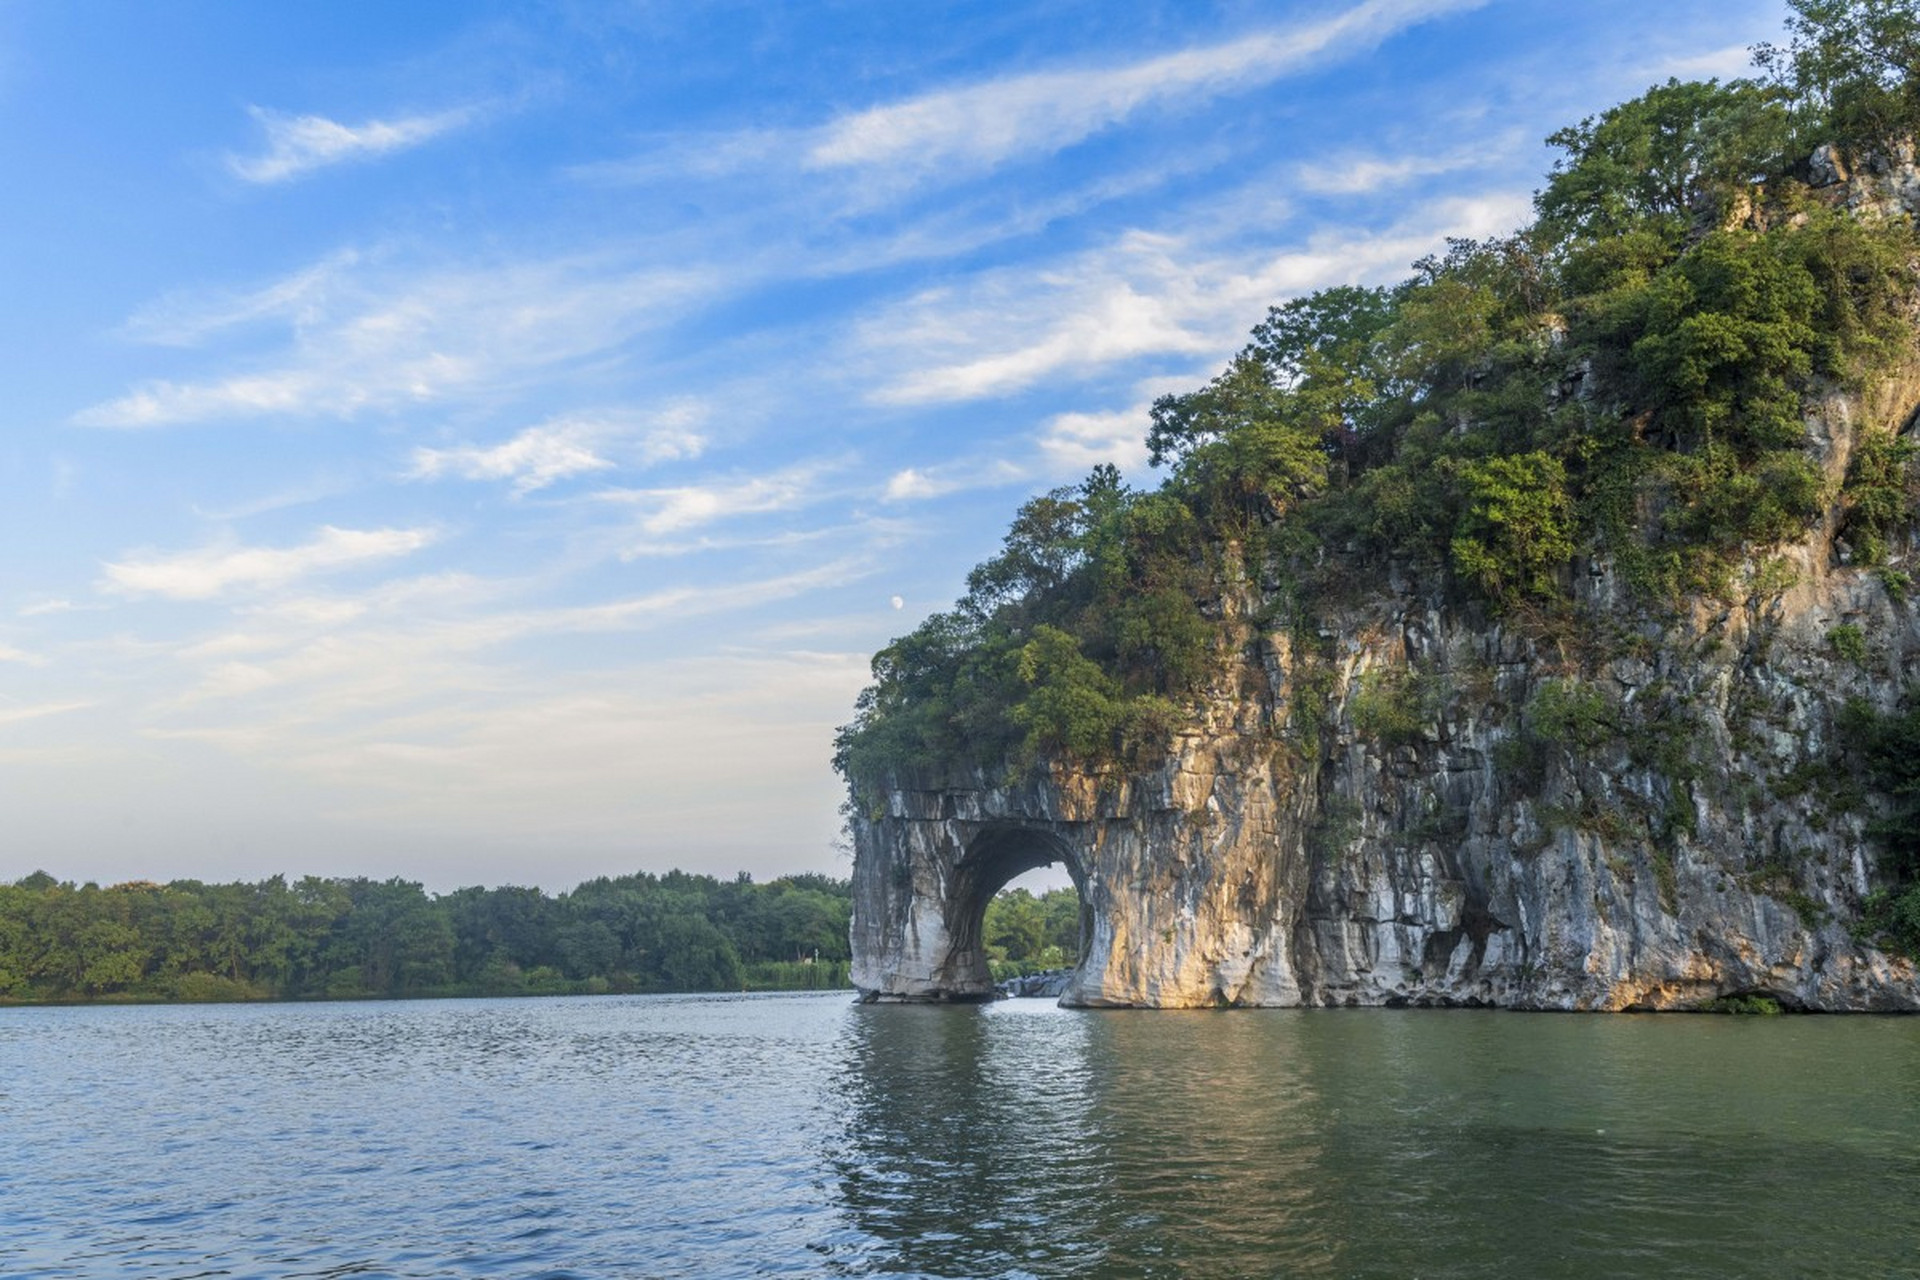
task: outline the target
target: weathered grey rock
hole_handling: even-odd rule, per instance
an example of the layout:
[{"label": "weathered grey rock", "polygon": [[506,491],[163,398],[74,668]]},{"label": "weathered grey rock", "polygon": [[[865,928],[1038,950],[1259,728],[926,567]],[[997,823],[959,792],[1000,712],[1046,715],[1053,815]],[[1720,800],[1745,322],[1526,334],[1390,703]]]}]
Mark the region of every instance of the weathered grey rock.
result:
[{"label": "weathered grey rock", "polygon": [[[986,900],[1011,877],[1040,864],[1064,863],[1083,899],[1082,959],[1062,1003],[1091,1006],[1478,1004],[1537,1009],[1678,1009],[1727,994],[1768,993],[1792,1008],[1920,1011],[1915,967],[1852,938],[1846,926],[1874,882],[1867,809],[1835,793],[1832,771],[1840,706],[1849,695],[1886,707],[1920,674],[1920,604],[1889,593],[1886,577],[1837,562],[1837,511],[1804,539],[1749,564],[1749,590],[1661,629],[1625,626],[1619,636],[1530,634],[1448,604],[1390,564],[1343,615],[1327,621],[1320,652],[1297,652],[1288,632],[1255,633],[1161,767],[1139,776],[1058,766],[1015,780],[981,774],[877,780],[883,801],[854,820],[853,982],[868,999],[984,999],[995,993],[978,937]],[[1912,368],[1863,399],[1828,397],[1811,417],[1810,436],[1832,480],[1841,478],[1861,427],[1911,429],[1920,371]],[[1624,729],[1587,745],[1528,737],[1524,710],[1548,683],[1572,678],[1603,696]],[[1419,733],[1383,743],[1359,717],[1371,673],[1409,671],[1433,694]],[[1604,618],[1626,594],[1611,566],[1576,565],[1575,595]],[[1306,744],[1291,730],[1293,702],[1330,684],[1329,734]],[[1864,663],[1841,657],[1829,636],[1846,624],[1870,639]],[[1255,619],[1265,602],[1250,584],[1230,613]],[[1905,542],[1894,560],[1915,571],[1920,555]]]},{"label": "weathered grey rock", "polygon": [[1809,161],[1809,185],[1817,188],[1830,186],[1847,181],[1851,175],[1850,169],[1841,153],[1832,144],[1823,144],[1814,151]]},{"label": "weathered grey rock", "polygon": [[[1809,166],[1815,188],[1825,188],[1819,193],[1828,199],[1838,196],[1839,204],[1855,216],[1867,219],[1910,219],[1920,214],[1920,171],[1916,171],[1914,143],[1909,139],[1884,151],[1858,156],[1852,163],[1828,145],[1817,150]],[[1825,184],[1818,180],[1822,171],[1832,176]]]}]

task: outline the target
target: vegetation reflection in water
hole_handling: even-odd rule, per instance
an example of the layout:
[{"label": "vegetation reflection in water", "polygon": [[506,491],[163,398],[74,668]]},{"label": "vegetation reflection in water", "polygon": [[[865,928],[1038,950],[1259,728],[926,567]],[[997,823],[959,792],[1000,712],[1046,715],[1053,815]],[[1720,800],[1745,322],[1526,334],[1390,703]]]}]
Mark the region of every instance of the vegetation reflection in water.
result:
[{"label": "vegetation reflection in water", "polygon": [[1892,1275],[1910,1272],[1920,1236],[1908,1209],[1920,1184],[1920,1026],[1910,1022],[1557,1016],[1425,1011],[1085,1014],[1020,1001],[992,1008],[863,1008],[853,1031],[846,1144],[837,1162],[842,1201],[860,1230],[846,1274],[880,1270],[939,1276],[1034,1275],[1351,1276]]}]

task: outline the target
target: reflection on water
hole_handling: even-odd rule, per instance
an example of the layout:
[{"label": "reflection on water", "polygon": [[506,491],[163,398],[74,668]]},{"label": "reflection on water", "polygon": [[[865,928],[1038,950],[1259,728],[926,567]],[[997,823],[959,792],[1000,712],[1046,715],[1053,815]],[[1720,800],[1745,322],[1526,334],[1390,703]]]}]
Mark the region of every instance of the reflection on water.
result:
[{"label": "reflection on water", "polygon": [[840,1197],[856,1225],[847,1273],[884,1270],[933,1275],[1403,1276],[1920,1275],[1920,1146],[1920,1024],[1910,1021],[1576,1017],[1428,1011],[1088,1014],[1017,1002],[984,1009],[860,1009],[851,1033],[844,1142],[836,1158]]},{"label": "reflection on water", "polygon": [[1098,1056],[1089,1043],[1101,1032],[1097,1020],[1074,1017],[1036,1001],[1021,1001],[985,1015],[978,1007],[861,1007],[854,1010],[848,1039],[849,1067],[835,1082],[845,1101],[842,1142],[835,1156],[840,1198],[857,1228],[847,1269],[856,1272],[879,1257],[898,1270],[953,1275],[995,1275],[1015,1266],[1058,1274],[1072,1273],[1105,1256],[1103,1233],[1077,1220],[1077,1205],[1105,1197],[1110,1173],[1101,1166],[1109,1143],[1095,1107],[1099,1084],[1087,1067]]},{"label": "reflection on water", "polygon": [[[1216,1275],[1243,1256],[1267,1267],[1330,1256],[1329,1224],[1310,1221],[1318,1151],[1307,1116],[1316,1101],[1291,1040],[1261,1037],[1257,1020],[1190,1014],[1093,1016],[1022,1000],[984,1010],[937,1008],[863,1008],[852,1036],[855,1069],[842,1079],[849,1100],[841,1194],[865,1235],[885,1244],[888,1263],[910,1272],[946,1275],[1137,1275],[1205,1259]],[[1248,1086],[1256,1080],[1259,1101],[1251,1106]]]},{"label": "reflection on water", "polygon": [[0,1011],[0,1275],[12,1277],[196,1276],[1395,1276],[1920,1275],[1920,1020],[1598,1017],[1423,1011],[1067,1012],[1033,1000],[978,1007],[858,1007],[836,995]]}]

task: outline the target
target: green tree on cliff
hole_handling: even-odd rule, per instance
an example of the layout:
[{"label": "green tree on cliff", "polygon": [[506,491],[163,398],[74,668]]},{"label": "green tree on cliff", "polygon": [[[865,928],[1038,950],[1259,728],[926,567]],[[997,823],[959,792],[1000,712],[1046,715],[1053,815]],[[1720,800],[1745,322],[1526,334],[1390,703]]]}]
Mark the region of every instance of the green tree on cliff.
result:
[{"label": "green tree on cliff", "polygon": [[1911,0],[1790,0],[1789,41],[1786,46],[1761,45],[1755,58],[1794,105],[1800,124],[1798,140],[1805,148],[1829,141],[1845,148],[1883,149],[1911,137],[1920,127],[1920,82],[1914,71],[1920,64],[1920,7]]}]

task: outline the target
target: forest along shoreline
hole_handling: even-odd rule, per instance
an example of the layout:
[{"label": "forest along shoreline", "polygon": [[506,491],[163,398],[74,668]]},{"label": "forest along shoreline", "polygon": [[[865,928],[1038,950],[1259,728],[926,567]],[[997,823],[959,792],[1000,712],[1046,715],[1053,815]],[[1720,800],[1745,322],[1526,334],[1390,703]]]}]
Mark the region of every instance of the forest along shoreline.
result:
[{"label": "forest along shoreline", "polygon": [[[436,896],[412,880],[275,876],[258,882],[138,881],[106,886],[61,882],[43,871],[0,887],[0,1005],[539,996],[621,993],[847,991],[849,883],[832,877],[802,873],[758,883],[744,872],[729,880],[677,871],[596,878],[555,896],[531,887],[462,888]],[[1066,888],[1037,896],[1013,889],[997,903],[987,924],[997,976],[1007,978],[1073,962],[1078,903]]]}]

